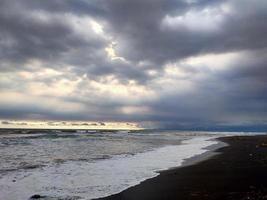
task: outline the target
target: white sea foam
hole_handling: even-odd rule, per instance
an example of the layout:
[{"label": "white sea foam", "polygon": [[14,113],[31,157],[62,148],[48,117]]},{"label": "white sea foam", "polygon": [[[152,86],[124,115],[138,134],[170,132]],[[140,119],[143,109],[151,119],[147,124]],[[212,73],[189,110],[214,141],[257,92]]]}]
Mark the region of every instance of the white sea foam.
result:
[{"label": "white sea foam", "polygon": [[[40,194],[54,197],[65,196],[79,196],[85,199],[89,199],[101,197],[117,193],[125,189],[135,185],[147,179],[158,175],[157,171],[168,169],[174,167],[180,166],[184,160],[198,154],[201,154],[207,151],[205,147],[212,145],[218,142],[210,139],[215,137],[196,137],[191,139],[183,141],[182,144],[162,147],[154,150],[130,156],[121,155],[110,158],[111,159],[100,160],[93,162],[68,162],[58,165],[54,165],[28,171],[17,171],[1,178],[0,181],[0,199],[11,200],[23,200],[27,199],[34,194]],[[16,180],[16,182],[12,182],[12,180]]]}]

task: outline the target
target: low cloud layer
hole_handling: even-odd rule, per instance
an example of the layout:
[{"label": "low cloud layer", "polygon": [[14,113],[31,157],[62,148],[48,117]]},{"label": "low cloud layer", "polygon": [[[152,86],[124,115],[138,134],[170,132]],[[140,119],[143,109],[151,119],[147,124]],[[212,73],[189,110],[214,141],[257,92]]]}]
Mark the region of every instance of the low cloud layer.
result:
[{"label": "low cloud layer", "polygon": [[0,4],[0,118],[6,119],[108,121],[136,122],[145,127],[178,128],[244,126],[258,127],[267,126],[267,69],[266,65],[267,41],[266,36],[267,2],[263,0],[213,0],[180,0],[176,1],[146,0],[127,1],[123,0],[69,0],[49,0],[45,1],[35,0],[2,0]]}]

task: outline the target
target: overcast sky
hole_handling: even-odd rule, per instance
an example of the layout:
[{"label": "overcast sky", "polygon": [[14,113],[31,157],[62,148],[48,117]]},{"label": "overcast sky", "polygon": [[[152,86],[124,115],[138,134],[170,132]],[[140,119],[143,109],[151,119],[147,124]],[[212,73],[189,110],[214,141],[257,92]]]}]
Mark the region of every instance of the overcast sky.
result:
[{"label": "overcast sky", "polygon": [[0,118],[10,120],[14,119],[29,120],[61,120],[135,122],[145,127],[162,127],[167,128],[225,126],[263,126],[267,124],[267,4],[267,0],[120,0],[0,0]]}]

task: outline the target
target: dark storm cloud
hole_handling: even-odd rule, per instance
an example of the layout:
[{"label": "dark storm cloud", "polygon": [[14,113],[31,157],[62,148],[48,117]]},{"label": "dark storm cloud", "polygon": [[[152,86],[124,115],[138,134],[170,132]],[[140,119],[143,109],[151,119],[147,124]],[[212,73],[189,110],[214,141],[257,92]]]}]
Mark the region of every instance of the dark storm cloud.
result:
[{"label": "dark storm cloud", "polygon": [[224,84],[228,84],[230,86],[229,89],[230,97],[224,100],[227,105],[228,112],[237,113],[241,113],[251,117],[252,116],[261,118],[266,120],[267,110],[267,89],[266,85],[267,79],[267,68],[266,64],[267,60],[266,56],[267,51],[265,50],[261,52],[256,52],[253,56],[249,56],[241,61],[237,63],[233,70],[221,76],[224,80]]},{"label": "dark storm cloud", "polygon": [[[64,78],[75,79],[86,75],[87,79],[107,84],[102,78],[108,75],[113,76],[121,85],[126,85],[133,80],[138,84],[153,90],[158,98],[148,100],[143,98],[134,103],[128,103],[132,100],[109,99],[91,88],[87,88],[82,81],[79,85],[79,89],[74,95],[60,98],[61,101],[80,103],[88,108],[88,111],[66,112],[45,108],[39,105],[21,107],[13,105],[8,107],[0,106],[0,116],[4,118],[32,118],[40,116],[49,119],[62,119],[66,120],[83,119],[102,121],[108,120],[127,121],[152,121],[162,126],[179,127],[189,125],[201,126],[211,123],[217,124],[230,123],[267,123],[267,96],[266,86],[267,80],[266,53],[267,41],[266,36],[267,2],[263,0],[197,0],[193,1],[179,0],[164,1],[160,0],[138,0],[134,1],[116,0],[49,0],[45,1],[37,0],[1,0],[0,5],[0,72],[10,73],[21,70],[33,72],[41,67],[31,66],[33,60],[38,61],[42,67],[51,68],[61,71],[69,70],[70,76]],[[165,92],[170,86],[163,88],[152,85],[156,80],[164,76],[166,64],[179,63],[189,57],[211,54],[246,51],[244,59],[238,59],[224,70],[215,72],[211,69],[205,70],[200,66],[181,65],[176,67],[188,73],[185,79],[194,83],[195,89],[184,94],[175,91],[170,94]],[[99,35],[93,31],[93,27],[86,25],[77,31],[73,23],[85,17],[98,21],[103,25],[103,34]],[[150,112],[144,113],[135,112],[131,114],[121,113],[120,108],[129,106],[143,106],[149,108]],[[17,91],[23,81],[18,77],[13,77],[11,81],[0,86],[1,90],[7,89]],[[48,77],[37,80],[48,85],[57,81],[60,77]],[[114,41],[115,59],[107,56],[106,48],[110,46]],[[203,72],[207,77],[200,80],[194,77]],[[154,70],[156,75],[149,74],[149,70]],[[85,93],[89,96],[78,98]],[[214,63],[215,70],[218,63]],[[81,32],[88,29],[86,33]]]},{"label": "dark storm cloud", "polygon": [[246,53],[229,66],[229,69],[219,72],[212,73],[205,79],[197,82],[197,87],[195,92],[184,95],[175,94],[162,96],[159,100],[151,104],[156,113],[161,113],[161,115],[150,116],[161,125],[159,126],[177,128],[189,128],[193,126],[198,127],[215,127],[221,124],[222,128],[226,125],[233,124],[243,126],[250,126],[262,124],[266,124],[267,112],[267,89],[266,85],[267,81],[267,69],[266,64],[267,60],[266,55],[267,49],[250,53]]},{"label": "dark storm cloud", "polygon": [[[64,1],[16,1],[10,0],[12,1],[1,1],[0,12],[0,56],[1,62],[0,66],[3,71],[16,70],[23,68],[30,68],[31,72],[36,69],[28,63],[33,60],[37,60],[43,63],[46,67],[58,68],[60,69],[66,65],[75,65],[82,68],[88,67],[91,68],[97,59],[101,61],[103,54],[99,55],[99,50],[103,49],[108,44],[106,40],[97,36],[93,32],[85,38],[74,28],[67,15],[71,15],[73,10],[77,11],[82,2],[76,1],[76,3],[69,1],[67,3]],[[79,68],[76,69],[79,73]]]},{"label": "dark storm cloud", "polygon": [[111,30],[115,33],[115,38],[120,41],[121,48],[119,52],[128,59],[136,61],[145,60],[153,61],[157,64],[158,68],[166,58],[164,57],[171,57],[171,53],[179,57],[180,51],[173,51],[173,47],[177,48],[177,41],[183,41],[180,34],[177,39],[177,33],[171,33],[160,30],[160,25],[161,21],[166,14],[176,12],[183,14],[187,9],[187,4],[182,1],[168,1],[168,2],[159,0],[153,1],[143,1],[139,0],[130,2],[121,0],[117,0],[113,2],[107,1],[108,7],[110,26]]},{"label": "dark storm cloud", "polygon": [[[81,68],[87,68],[89,73],[97,76],[99,75],[115,73],[129,78],[139,80],[137,76],[127,77],[131,74],[139,74],[141,80],[149,78],[142,69],[135,70],[134,65],[141,61],[148,61],[152,62],[149,68],[162,68],[162,64],[171,61],[201,53],[219,52],[243,49],[258,48],[266,47],[266,38],[264,34],[266,31],[265,20],[267,16],[265,9],[267,4],[262,1],[245,1],[245,6],[240,6],[242,2],[236,1],[233,2],[234,13],[226,17],[222,31],[214,33],[190,31],[182,27],[178,29],[167,29],[161,27],[162,21],[167,15],[172,16],[182,16],[186,13],[192,11],[198,11],[205,8],[213,8],[226,1],[191,1],[194,3],[187,3],[187,1],[130,1],[117,0],[113,1],[101,1],[101,3],[93,1],[16,1],[2,1],[0,22],[1,37],[3,42],[0,55],[3,60],[20,62],[31,59],[56,60],[61,60],[60,64],[64,63],[77,65]],[[110,63],[102,63],[103,55],[95,54],[96,50],[103,49],[107,41],[102,41],[96,38],[87,41],[76,34],[69,23],[64,20],[64,13],[70,13],[97,17],[107,22],[107,29],[110,33],[120,44],[118,51],[120,55],[132,61],[132,64],[117,72],[114,66],[109,67]],[[48,22],[44,22],[28,15],[34,11],[46,11],[48,16],[56,13],[62,14],[61,18],[51,20]],[[74,53],[71,49],[79,49],[78,53]],[[251,7],[252,12],[247,10]],[[257,38],[256,42],[253,38]]]},{"label": "dark storm cloud", "polygon": [[[111,62],[106,56],[105,48],[108,46],[110,41],[97,35],[92,31],[86,36],[90,38],[85,38],[76,31],[66,15],[71,14],[77,17],[84,17],[84,16],[101,18],[105,17],[104,8],[93,2],[83,1],[15,1],[2,1],[0,9],[0,58],[2,61],[1,65],[2,71],[16,70],[16,69],[33,67],[28,62],[34,59],[40,60],[46,67],[61,68],[65,65],[74,65],[73,72],[81,75],[85,73],[92,79],[97,79],[102,76],[114,74],[120,80],[124,82],[128,79],[134,79],[138,81],[144,82],[147,77],[145,72],[137,69],[133,64],[121,62]],[[35,70],[30,68],[33,72]]]},{"label": "dark storm cloud", "polygon": [[[116,1],[109,1],[109,9],[111,17],[107,19],[111,21],[111,27],[116,34],[117,38],[123,44],[120,53],[128,59],[137,61],[142,60],[148,60],[153,62],[156,66],[161,67],[162,63],[181,58],[191,56],[202,53],[219,52],[257,48],[262,48],[266,46],[267,40],[265,36],[267,29],[265,23],[267,16],[266,10],[267,6],[265,2],[261,0],[255,1],[229,1],[234,10],[230,15],[226,15],[220,31],[216,32],[201,32],[189,30],[185,27],[174,29],[161,28],[162,19],[167,15],[174,16],[183,16],[185,13],[193,11],[200,11],[206,8],[210,9],[218,7],[221,4],[228,1],[195,1],[198,3],[188,4],[183,1],[135,1],[131,3],[121,0]],[[201,17],[197,23],[201,26]]]},{"label": "dark storm cloud", "polygon": [[[93,49],[85,49],[91,53],[95,49],[101,47],[101,41],[92,41],[88,42],[74,34],[72,28],[63,20],[64,16],[60,19],[56,20],[52,20],[46,23],[28,16],[32,11],[46,10],[48,15],[54,13],[69,13],[80,14],[102,18],[107,21],[112,35],[120,42],[122,47],[118,48],[121,54],[127,58],[136,62],[144,60],[154,61],[153,67],[161,67],[161,63],[205,52],[221,51],[254,48],[266,47],[266,38],[264,34],[267,30],[264,22],[267,16],[265,9],[267,4],[262,1],[244,1],[246,6],[242,6],[241,1],[233,1],[233,5],[235,12],[230,16],[226,16],[226,21],[223,25],[224,27],[222,31],[214,33],[199,33],[185,29],[171,30],[162,30],[161,25],[163,19],[166,15],[173,16],[181,16],[190,11],[214,7],[221,3],[226,1],[191,1],[195,3],[188,3],[184,1],[130,1],[117,0],[113,1],[101,1],[101,3],[93,1],[16,1],[2,1],[0,22],[1,26],[1,35],[3,41],[9,38],[15,42],[14,46],[11,45],[9,50],[8,43],[6,49],[2,54],[2,59],[11,59],[46,58],[54,59],[71,48],[82,49],[86,46],[92,46]],[[252,40],[257,37],[256,41]]]}]

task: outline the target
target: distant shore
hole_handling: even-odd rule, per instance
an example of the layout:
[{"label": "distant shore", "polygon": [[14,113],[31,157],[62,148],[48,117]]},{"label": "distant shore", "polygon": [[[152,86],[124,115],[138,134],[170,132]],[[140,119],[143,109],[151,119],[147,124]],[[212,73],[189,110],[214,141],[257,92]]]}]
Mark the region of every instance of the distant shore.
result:
[{"label": "distant shore", "polygon": [[243,200],[247,199],[254,200],[262,200],[267,199],[267,136],[233,136],[221,138],[219,140],[228,144],[228,146],[220,147],[210,158],[192,165],[187,165],[182,167],[161,172],[159,176],[145,181],[140,184],[114,195],[99,199],[103,200],[187,200]]}]

